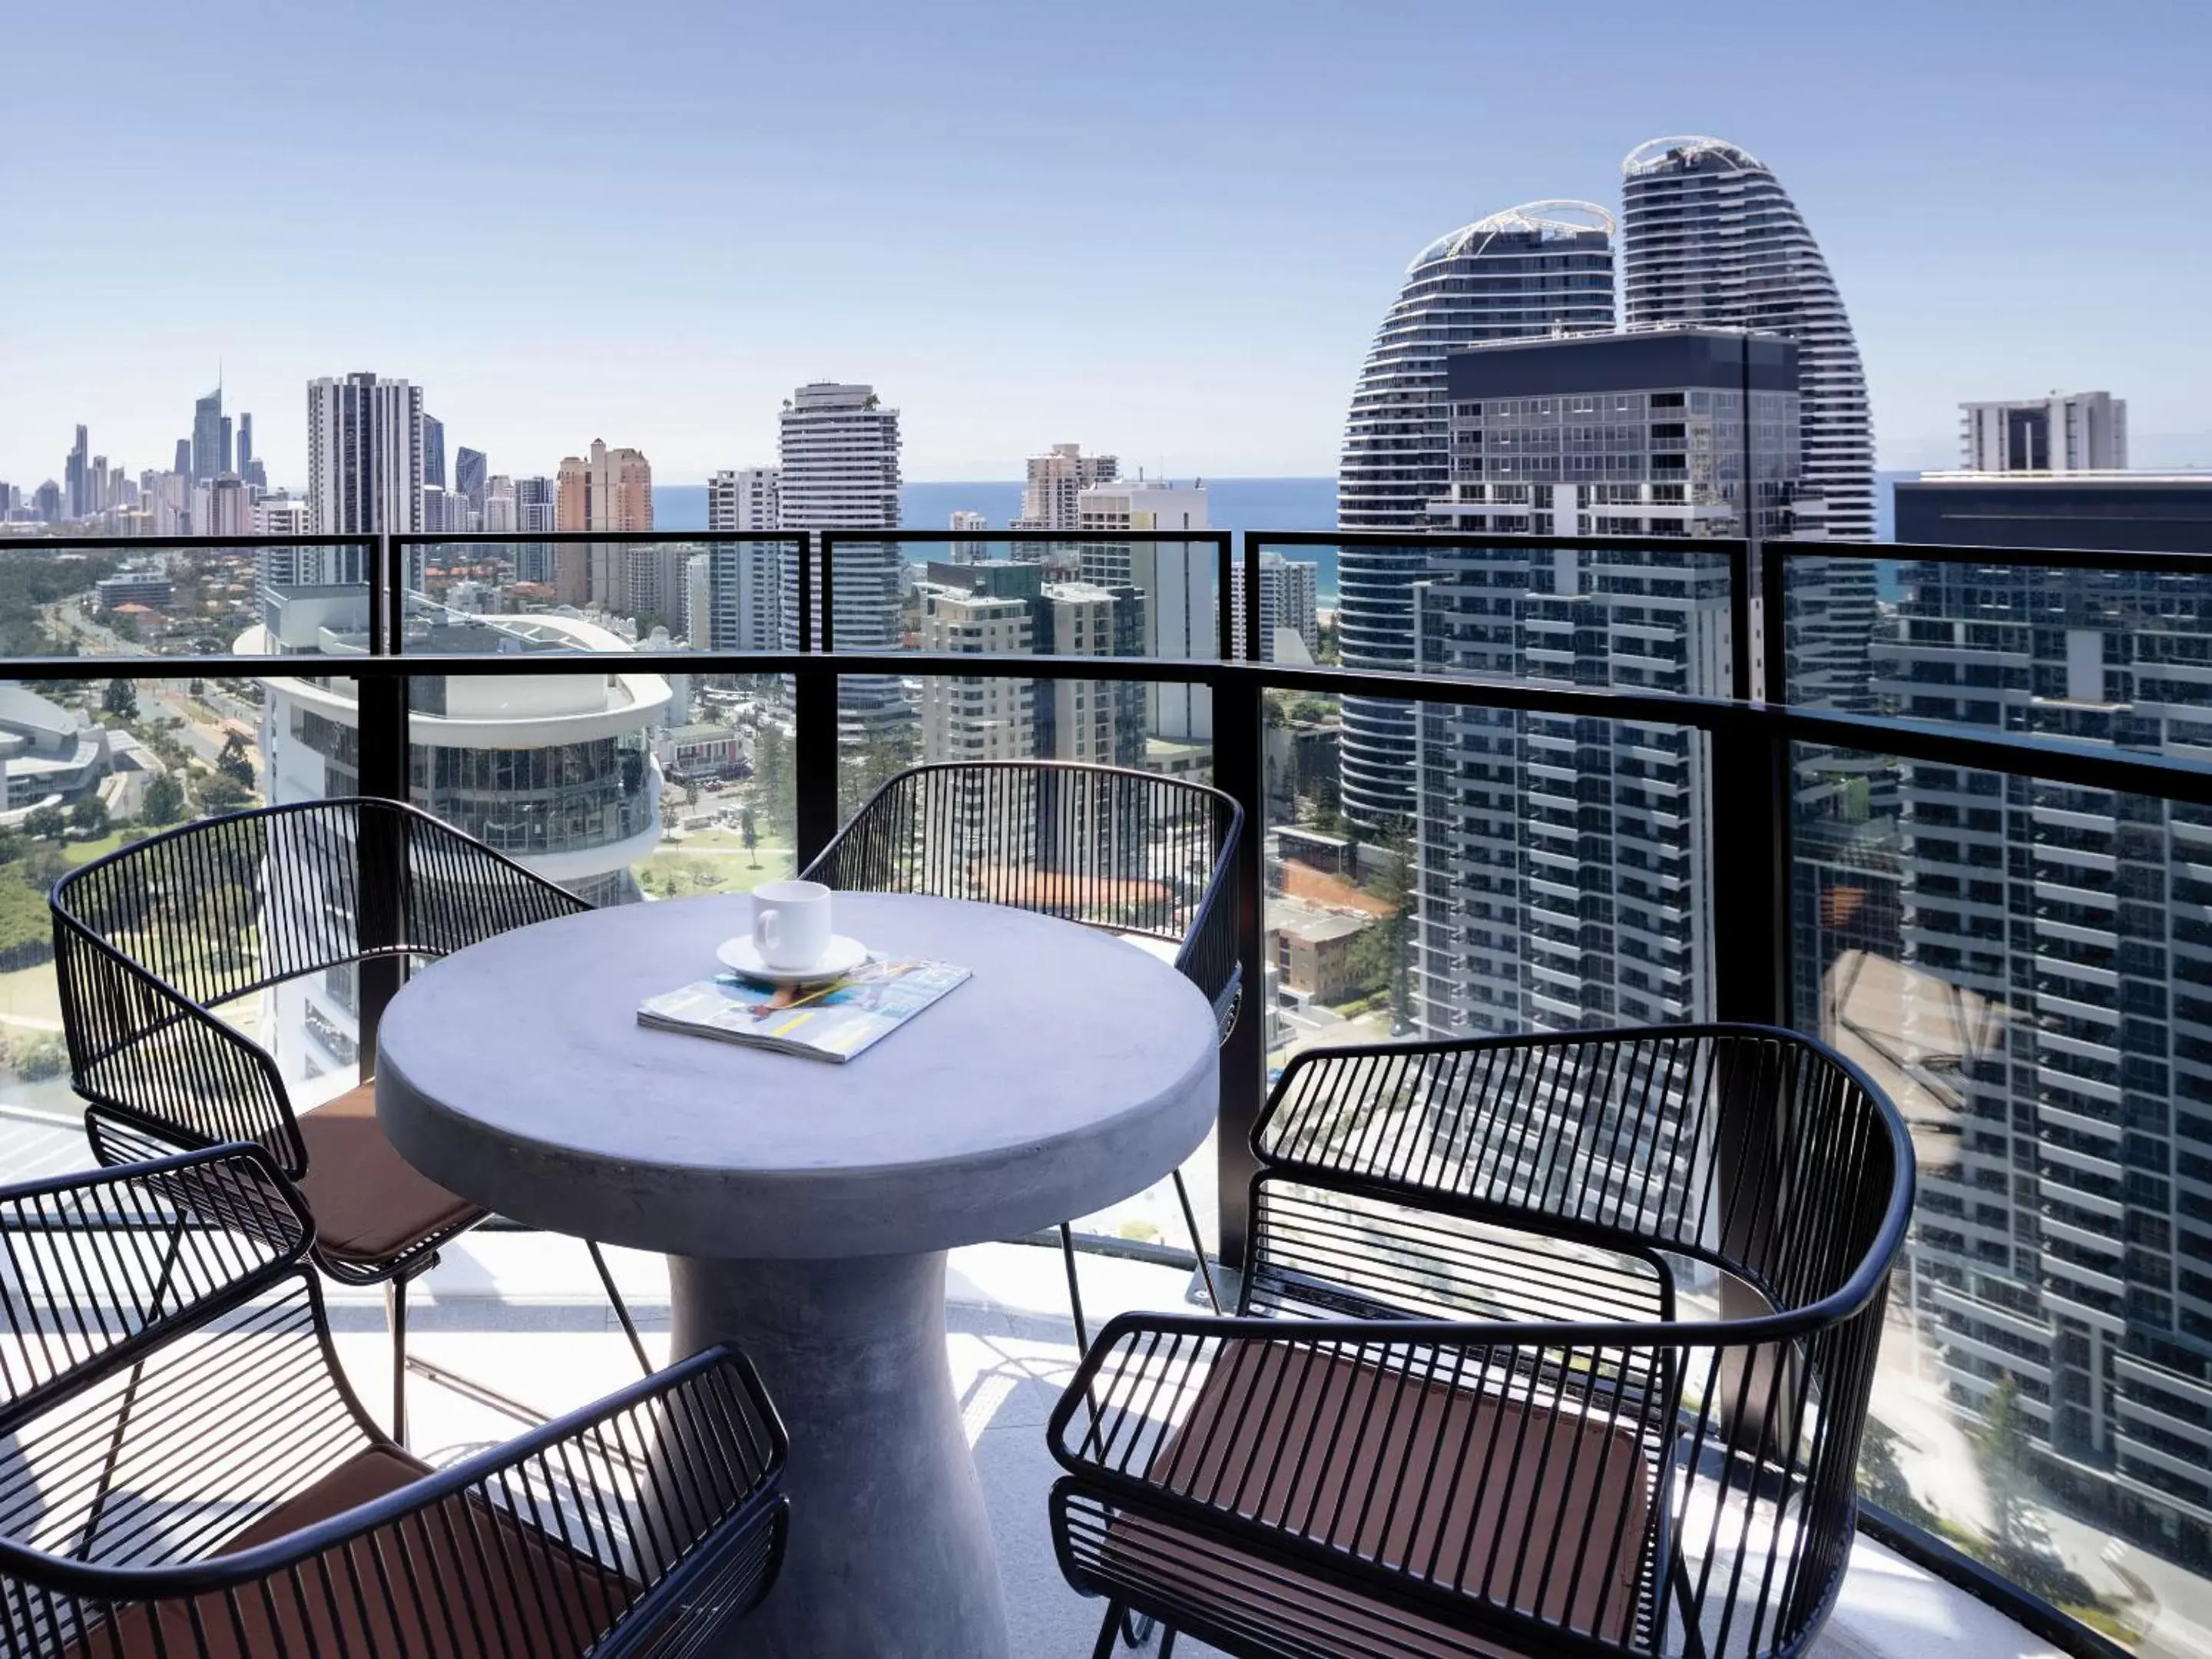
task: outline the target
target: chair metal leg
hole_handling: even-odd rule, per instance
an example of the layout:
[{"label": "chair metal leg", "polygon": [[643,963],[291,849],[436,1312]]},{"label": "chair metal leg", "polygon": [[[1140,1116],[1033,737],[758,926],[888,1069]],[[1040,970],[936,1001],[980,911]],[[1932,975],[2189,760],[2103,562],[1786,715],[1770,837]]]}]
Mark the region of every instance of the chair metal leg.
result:
[{"label": "chair metal leg", "polygon": [[1182,1172],[1179,1167],[1173,1174],[1173,1185],[1186,1222],[1199,1273],[1212,1310],[1218,1316],[1224,1312],[1212,1273],[1207,1251]]},{"label": "chair metal leg", "polygon": [[1178,1632],[1172,1627],[1163,1627],[1160,1644],[1156,1659],[1170,1659]]},{"label": "chair metal leg", "polygon": [[1069,1224],[1063,1223],[1059,1225],[1074,1327],[1078,1339],[1079,1354],[1088,1353],[1090,1343],[1080,1295],[1072,1229]]},{"label": "chair metal leg", "polygon": [[1124,1608],[1121,1602],[1109,1602],[1097,1642],[1094,1645],[1092,1659],[1112,1659],[1121,1627]]},{"label": "chair metal leg", "polygon": [[[1133,1650],[1141,1648],[1151,1638],[1158,1626],[1152,1617],[1131,1608],[1124,1610],[1120,1633],[1123,1643]],[[1173,1633],[1170,1632],[1163,1638],[1163,1654],[1172,1646]]]},{"label": "chair metal leg", "polygon": [[407,1444],[405,1380],[407,1369],[405,1350],[408,1279],[402,1276],[386,1282],[386,1296],[388,1322],[392,1340],[393,1392],[392,1436],[402,1448]]},{"label": "chair metal leg", "polygon": [[610,1301],[644,1374],[650,1377],[653,1373],[653,1368],[633,1319],[618,1290],[599,1243],[592,1240],[586,1240],[586,1247]]}]

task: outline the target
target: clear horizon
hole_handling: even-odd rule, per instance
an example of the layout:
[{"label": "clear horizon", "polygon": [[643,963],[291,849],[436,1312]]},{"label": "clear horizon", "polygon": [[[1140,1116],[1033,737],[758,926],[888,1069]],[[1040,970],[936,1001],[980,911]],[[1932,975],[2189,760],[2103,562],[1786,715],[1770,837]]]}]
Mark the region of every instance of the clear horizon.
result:
[{"label": "clear horizon", "polygon": [[[905,472],[916,483],[1003,479],[1047,443],[1073,440],[1174,477],[1332,477],[1347,397],[1372,333],[1413,254],[1437,234],[1517,201],[1577,195],[1617,208],[1619,158],[1656,134],[1713,131],[1770,162],[1834,268],[1865,359],[1885,471],[1948,465],[1960,400],[2102,387],[2129,399],[2137,465],[2212,464],[2200,296],[2212,271],[2195,72],[2212,35],[2203,9],[2142,0],[2087,15],[2031,2],[1991,20],[1881,0],[1851,18],[1778,9],[1755,30],[1713,32],[1596,0],[1577,33],[1610,48],[1572,59],[1548,20],[1413,3],[1382,33],[1333,13],[1134,5],[1103,36],[1078,18],[988,3],[823,15],[677,3],[623,14],[608,51],[553,50],[563,39],[606,39],[605,15],[565,1],[444,9],[408,0],[352,15],[240,0],[222,27],[145,3],[37,9],[13,21],[0,143],[15,159],[15,231],[0,247],[0,474],[24,489],[57,477],[76,422],[114,465],[162,468],[221,364],[231,411],[251,410],[273,483],[303,475],[306,382],[364,368],[416,381],[448,434],[508,474],[547,473],[597,437],[642,448],[669,483],[773,459],[775,410],[792,386],[818,377],[868,380],[904,416]],[[1474,46],[1526,74],[1475,74]],[[119,41],[87,78],[87,42]]]}]

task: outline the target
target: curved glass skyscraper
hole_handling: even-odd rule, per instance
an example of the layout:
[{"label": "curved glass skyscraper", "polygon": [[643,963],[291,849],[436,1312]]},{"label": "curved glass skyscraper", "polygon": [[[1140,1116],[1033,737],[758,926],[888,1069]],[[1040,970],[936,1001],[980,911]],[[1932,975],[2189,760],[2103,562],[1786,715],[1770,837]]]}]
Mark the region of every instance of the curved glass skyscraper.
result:
[{"label": "curved glass skyscraper", "polygon": [[1863,365],[1839,291],[1800,212],[1765,165],[1737,146],[1708,137],[1654,139],[1632,151],[1624,162],[1621,259],[1623,317],[1630,330],[1676,325],[1768,330],[1788,336],[1799,348],[1804,489],[1820,497],[1823,510],[1800,512],[1798,532],[1856,541],[1874,539],[1874,438]]},{"label": "curved glass skyscraper", "polygon": [[[1339,524],[1346,530],[1425,532],[1434,527],[1427,506],[1449,493],[1451,457],[1444,372],[1447,352],[1483,342],[1612,330],[1615,323],[1611,214],[1586,201],[1543,201],[1506,210],[1437,239],[1412,262],[1397,299],[1380,324],[1352,399],[1339,477]],[[1415,662],[1413,589],[1426,562],[1410,540],[1406,549],[1346,547],[1340,550],[1340,640],[1343,663],[1353,668],[1409,670]],[[1370,828],[1413,816],[1414,708],[1404,702],[1346,697],[1343,705],[1342,802],[1346,813]]]}]

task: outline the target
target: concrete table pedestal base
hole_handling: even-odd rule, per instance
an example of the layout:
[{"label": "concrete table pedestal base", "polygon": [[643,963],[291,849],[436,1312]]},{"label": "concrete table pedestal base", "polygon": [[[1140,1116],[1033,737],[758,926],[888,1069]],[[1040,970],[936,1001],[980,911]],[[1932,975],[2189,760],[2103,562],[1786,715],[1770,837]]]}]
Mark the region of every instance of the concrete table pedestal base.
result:
[{"label": "concrete table pedestal base", "polygon": [[967,1443],[948,1364],[944,1315],[945,1255],[942,1254],[816,1260],[732,1261],[671,1257],[676,1356],[728,1341],[754,1361],[789,1431],[792,1448],[784,1487],[791,1504],[788,1553],[774,1591],[737,1632],[737,1652],[799,1659],[1006,1659],[1007,1639],[1002,1591],[979,1480]]}]

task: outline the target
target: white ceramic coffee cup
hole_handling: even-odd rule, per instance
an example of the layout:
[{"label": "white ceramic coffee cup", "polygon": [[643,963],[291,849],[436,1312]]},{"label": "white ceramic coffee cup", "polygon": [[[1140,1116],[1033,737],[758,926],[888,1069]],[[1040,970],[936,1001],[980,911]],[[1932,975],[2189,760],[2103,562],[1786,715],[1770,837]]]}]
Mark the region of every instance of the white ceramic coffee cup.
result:
[{"label": "white ceramic coffee cup", "polygon": [[781,880],[762,884],[753,890],[752,943],[763,963],[778,969],[800,969],[813,964],[827,952],[832,939],[832,889],[820,884],[800,880]]}]

